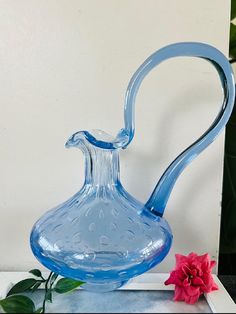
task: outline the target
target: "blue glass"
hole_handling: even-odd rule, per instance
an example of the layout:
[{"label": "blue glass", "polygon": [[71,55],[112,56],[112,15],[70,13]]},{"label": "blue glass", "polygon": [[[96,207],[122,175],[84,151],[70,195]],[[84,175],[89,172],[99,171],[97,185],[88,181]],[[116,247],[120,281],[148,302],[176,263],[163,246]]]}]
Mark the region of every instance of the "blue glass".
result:
[{"label": "blue glass", "polygon": [[[76,147],[81,149],[85,157],[85,180],[83,186],[78,193],[62,204],[49,211],[40,218],[33,227],[30,238],[32,251],[41,263],[51,270],[63,276],[85,281],[84,289],[100,292],[111,291],[121,286],[131,278],[147,271],[162,261],[169,252],[173,236],[169,225],[163,216],[164,209],[176,180],[187,164],[212,142],[224,127],[228,120],[232,111],[235,95],[235,86],[231,66],[223,54],[215,48],[201,43],[177,43],[163,48],[154,53],[140,66],[131,79],[126,94],[124,116],[125,125],[115,138],[100,130],[82,131],[73,134],[66,143],[66,147]],[[144,77],[156,66],[165,60],[177,56],[186,56],[199,57],[210,61],[216,69],[219,75],[224,95],[224,100],[220,111],[215,120],[209,128],[200,138],[177,157],[166,170],[158,182],[148,201],[144,204],[133,198],[122,186],[119,176],[119,150],[127,147],[133,139],[135,130],[134,113],[135,100],[137,92]]]}]

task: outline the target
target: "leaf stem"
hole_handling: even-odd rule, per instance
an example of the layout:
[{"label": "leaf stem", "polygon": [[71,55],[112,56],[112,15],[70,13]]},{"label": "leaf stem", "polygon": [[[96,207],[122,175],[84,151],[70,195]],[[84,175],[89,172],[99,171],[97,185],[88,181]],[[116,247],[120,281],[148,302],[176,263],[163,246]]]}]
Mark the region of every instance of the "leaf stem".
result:
[{"label": "leaf stem", "polygon": [[43,304],[42,311],[42,313],[45,313],[45,309],[46,305],[47,297],[48,290],[50,289],[48,286],[49,283],[53,274],[53,272],[50,272],[50,274],[46,281],[45,286],[45,292]]},{"label": "leaf stem", "polygon": [[46,282],[46,280],[41,274],[40,278],[42,279],[42,282]]}]

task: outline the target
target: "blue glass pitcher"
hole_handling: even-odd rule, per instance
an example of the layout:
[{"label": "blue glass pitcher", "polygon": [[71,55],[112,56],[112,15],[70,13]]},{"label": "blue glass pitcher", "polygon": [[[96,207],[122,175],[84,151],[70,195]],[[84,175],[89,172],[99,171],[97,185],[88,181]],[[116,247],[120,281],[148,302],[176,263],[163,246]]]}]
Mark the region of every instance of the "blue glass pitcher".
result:
[{"label": "blue glass pitcher", "polygon": [[[203,43],[177,43],[165,47],[152,54],[138,69],[132,77],[127,89],[125,100],[124,119],[125,125],[114,138],[100,130],[78,132],[72,135],[66,143],[66,147],[79,147],[85,155],[85,181],[79,192],[62,204],[45,213],[35,224],[32,230],[30,240],[33,253],[42,264],[51,270],[63,276],[87,282],[82,288],[89,290],[100,292],[110,291],[120,287],[131,278],[147,271],[162,261],[169,252],[172,241],[172,233],[169,225],[163,216],[165,207],[173,187],[178,177],[186,166],[190,162],[214,140],[227,123],[233,107],[235,96],[235,86],[231,67],[225,56],[215,48]],[[127,147],[133,139],[135,129],[134,114],[136,94],[145,76],[156,66],[167,59],[180,56],[186,56],[203,58],[210,62],[216,69],[219,75],[224,95],[223,103],[219,113],[210,127],[202,136],[178,156],[164,172],[147,202],[144,204],[132,197],[123,187],[119,178],[119,150]]]}]

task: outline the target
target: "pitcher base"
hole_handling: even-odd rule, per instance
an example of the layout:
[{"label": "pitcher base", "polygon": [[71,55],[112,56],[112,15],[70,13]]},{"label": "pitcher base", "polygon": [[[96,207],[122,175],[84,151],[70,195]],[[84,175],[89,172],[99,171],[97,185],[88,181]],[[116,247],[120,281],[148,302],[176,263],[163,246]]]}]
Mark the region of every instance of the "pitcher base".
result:
[{"label": "pitcher base", "polygon": [[91,282],[87,282],[81,286],[82,289],[93,292],[98,293],[109,292],[115,290],[119,288],[128,282],[129,281],[121,281],[117,282],[109,282],[99,283]]}]

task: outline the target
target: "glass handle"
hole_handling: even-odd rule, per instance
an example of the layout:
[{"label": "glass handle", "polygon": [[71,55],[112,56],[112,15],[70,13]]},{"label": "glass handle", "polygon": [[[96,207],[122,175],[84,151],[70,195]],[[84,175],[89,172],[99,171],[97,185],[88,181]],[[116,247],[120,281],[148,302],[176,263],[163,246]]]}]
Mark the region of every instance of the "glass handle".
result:
[{"label": "glass handle", "polygon": [[224,99],[219,113],[212,124],[202,136],[186,149],[168,166],[158,182],[145,206],[148,209],[157,215],[162,216],[173,187],[178,177],[186,166],[217,137],[220,132],[225,126],[231,114],[233,108],[235,96],[235,89],[233,73],[231,66],[226,57],[217,49],[209,45],[201,43],[178,43],[167,46],[155,52],[140,66],[131,79],[126,92],[124,114],[125,128],[120,130],[117,139],[118,146],[126,148],[133,139],[135,131],[135,101],[138,90],[144,78],[152,69],[165,60],[175,57],[182,56],[203,58],[210,62],[216,69],[219,75],[224,95]]}]

